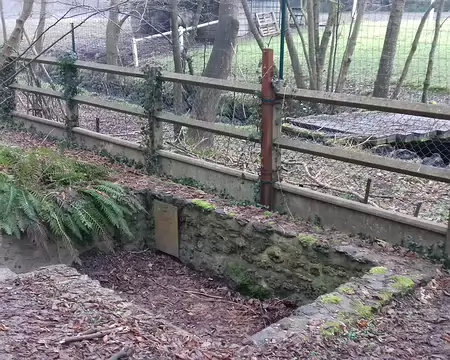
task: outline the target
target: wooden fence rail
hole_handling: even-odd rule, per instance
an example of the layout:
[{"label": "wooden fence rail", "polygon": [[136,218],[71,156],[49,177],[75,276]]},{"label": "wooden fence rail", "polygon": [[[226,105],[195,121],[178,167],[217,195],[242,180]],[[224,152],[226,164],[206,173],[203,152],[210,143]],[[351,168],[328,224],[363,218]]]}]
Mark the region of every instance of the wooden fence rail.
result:
[{"label": "wooden fence rail", "polygon": [[[289,150],[354,164],[443,182],[450,183],[450,171],[444,169],[382,157],[366,153],[281,137],[279,132],[270,130],[270,139],[263,137],[266,143],[262,145],[267,154],[267,148]],[[450,120],[450,106],[425,104],[333,93],[329,93],[299,89],[282,88],[273,93],[275,98],[269,101],[275,110],[276,100],[285,98],[357,108],[420,116],[439,119]],[[184,116],[179,116],[162,111],[155,114],[155,119],[159,121],[207,131],[219,135],[256,142],[261,142],[259,138],[253,135],[251,131],[234,128],[229,125],[210,123]],[[162,72],[160,80],[255,95],[261,95],[261,86],[257,84],[247,84],[224,80],[166,72]],[[143,108],[85,96],[77,95],[73,99],[76,104],[82,104],[141,117],[146,115]],[[75,66],[80,69],[138,78],[144,78],[144,73],[138,69],[76,61]],[[56,91],[27,85],[15,84],[10,87],[15,90],[59,99],[63,99],[63,93]],[[43,57],[37,59],[21,57],[21,61],[29,62],[33,61],[46,65],[58,65],[58,59]],[[280,159],[274,151],[271,172],[280,167]],[[274,110],[270,121],[279,131],[282,123],[275,121],[277,114]],[[270,111],[265,111],[266,116],[270,116]],[[267,127],[268,122],[263,120]],[[268,201],[267,196],[264,202]]]},{"label": "wooden fence rail", "polygon": [[[450,120],[450,106],[441,104],[431,104],[415,103],[404,101],[345,94],[292,88],[281,88],[276,93],[279,99],[292,99],[311,102],[369,110],[411,115],[446,120]],[[166,72],[161,72],[161,80],[164,81],[217,89],[225,91],[229,91],[248,94],[259,95],[261,91],[261,86],[257,84],[253,84],[196,76]],[[144,73],[139,69],[80,61],[76,61],[75,65],[80,69],[125,76],[129,77],[144,78]],[[52,65],[58,65],[58,61],[56,58],[42,57],[35,59],[31,57],[24,57],[20,59],[28,62],[32,61],[43,64]]]}]

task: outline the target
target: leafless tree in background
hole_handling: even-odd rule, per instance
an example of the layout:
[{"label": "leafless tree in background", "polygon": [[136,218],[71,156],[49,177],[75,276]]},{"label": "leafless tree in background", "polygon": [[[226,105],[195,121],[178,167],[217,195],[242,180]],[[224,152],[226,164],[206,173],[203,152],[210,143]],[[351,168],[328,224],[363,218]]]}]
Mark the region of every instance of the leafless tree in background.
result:
[{"label": "leafless tree in background", "polygon": [[[207,65],[202,75],[208,77],[220,79],[227,79],[231,73],[231,67],[234,54],[234,49],[239,28],[238,13],[239,5],[239,0],[221,0],[219,7],[219,21],[213,46]],[[203,88],[198,90],[194,101],[193,110],[195,118],[210,122],[215,122],[217,108],[221,92],[220,90]],[[209,147],[213,145],[213,138],[210,133],[193,129],[188,129],[188,135],[189,141],[198,144],[199,147]]]},{"label": "leafless tree in background", "polygon": [[379,67],[374,85],[373,96],[385,98],[389,96],[390,83],[392,75],[393,66],[397,48],[397,42],[400,31],[402,19],[405,7],[406,0],[393,0],[389,19],[386,31],[383,48],[379,63]]}]

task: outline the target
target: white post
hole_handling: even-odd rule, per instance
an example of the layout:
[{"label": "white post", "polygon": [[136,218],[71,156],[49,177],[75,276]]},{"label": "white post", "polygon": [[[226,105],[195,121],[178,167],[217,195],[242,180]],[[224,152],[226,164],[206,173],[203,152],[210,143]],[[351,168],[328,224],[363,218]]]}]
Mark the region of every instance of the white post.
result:
[{"label": "white post", "polygon": [[181,53],[183,53],[184,47],[184,31],[185,31],[183,27],[181,26],[180,25],[178,29],[179,35],[179,39],[180,49]]},{"label": "white post", "polygon": [[[433,21],[435,13],[435,8],[433,8],[430,12],[428,19],[428,23],[430,27],[433,27]],[[434,4],[432,3],[436,0],[430,0],[430,4]]]},{"label": "white post", "polygon": [[132,38],[132,49],[134,65],[135,67],[139,67],[138,51],[137,46],[137,42],[135,38]]},{"label": "white post", "polygon": [[356,18],[357,8],[357,4],[358,0],[353,0],[352,7],[352,19],[355,19]]}]

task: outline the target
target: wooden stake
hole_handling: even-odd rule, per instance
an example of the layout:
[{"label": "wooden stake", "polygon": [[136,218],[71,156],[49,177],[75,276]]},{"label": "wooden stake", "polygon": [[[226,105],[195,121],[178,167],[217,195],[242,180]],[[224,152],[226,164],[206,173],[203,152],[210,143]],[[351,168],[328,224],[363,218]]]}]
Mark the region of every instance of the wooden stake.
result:
[{"label": "wooden stake", "polygon": [[99,117],[96,117],[96,124],[95,128],[97,133],[100,133],[100,121]]},{"label": "wooden stake", "polygon": [[418,203],[415,209],[414,213],[414,217],[418,217],[421,207],[423,203],[424,202],[419,202],[421,203]]},{"label": "wooden stake", "polygon": [[365,194],[363,202],[366,204],[368,203],[369,199],[370,192],[371,188],[371,184],[372,182],[371,178],[368,178],[366,185]]}]

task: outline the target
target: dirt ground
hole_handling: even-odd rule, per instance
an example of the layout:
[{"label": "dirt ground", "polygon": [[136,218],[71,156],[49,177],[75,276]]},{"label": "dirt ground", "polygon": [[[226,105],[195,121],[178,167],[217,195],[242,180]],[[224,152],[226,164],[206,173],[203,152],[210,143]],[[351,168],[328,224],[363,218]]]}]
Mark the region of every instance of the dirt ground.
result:
[{"label": "dirt ground", "polygon": [[[450,276],[443,275],[406,297],[395,300],[372,319],[359,321],[354,327],[342,327],[342,335],[325,336],[318,329],[318,324],[310,324],[308,331],[283,342],[270,344],[257,348],[248,341],[248,335],[289,310],[275,300],[264,302],[245,298],[227,289],[223,284],[194,272],[165,256],[142,252],[97,256],[93,253],[84,256],[81,269],[115,291],[111,291],[65,267],[41,270],[35,273],[23,275],[18,279],[0,283],[0,359],[5,360],[45,360],[49,359],[74,360],[103,360],[230,359],[262,360],[289,359],[334,359],[371,359],[375,360],[450,359]],[[124,350],[128,353],[128,357],[117,357]]]},{"label": "dirt ground", "polygon": [[262,301],[246,298],[230,289],[221,282],[192,270],[163,254],[158,255],[149,251],[137,252],[122,252],[114,254],[106,254],[90,253],[82,256],[82,265],[75,267],[81,272],[99,281],[101,285],[113,289],[118,292],[125,298],[157,314],[171,323],[199,336],[213,336],[224,341],[236,343],[291,313],[296,305],[278,300]]},{"label": "dirt ground", "polygon": [[[216,280],[196,273],[168,257],[147,252],[133,253],[121,253],[97,256],[93,253],[84,256],[81,271],[100,281],[102,285],[115,290],[116,295],[85,281],[75,274],[56,274],[44,272],[10,283],[0,283],[0,360],[36,359],[113,360],[121,348],[134,348],[134,354],[129,359],[366,359],[450,359],[450,276],[444,274],[408,296],[394,301],[372,319],[361,321],[351,328],[342,327],[342,334],[330,337],[321,334],[317,324],[309,324],[308,332],[281,343],[276,343],[257,348],[249,342],[248,336],[291,312],[291,304],[276,299],[263,302],[243,297]],[[2,131],[0,142],[23,147],[47,146],[56,148],[57,144],[25,134]],[[123,165],[117,164],[110,167],[121,171],[121,182],[138,188],[148,186],[151,179],[132,169],[126,170]],[[81,150],[69,150],[69,155],[107,165],[109,160]],[[188,188],[190,195],[208,196],[197,189],[175,186],[170,189],[181,196]],[[62,344],[66,339],[81,333],[91,336],[93,331],[96,336]],[[155,181],[152,186],[167,188],[167,184]],[[405,251],[400,251],[404,256],[411,256]]]},{"label": "dirt ground", "polygon": [[263,301],[245,298],[229,289],[221,283],[189,269],[168,257],[149,252],[133,253],[128,252],[101,256],[94,253],[83,256],[80,271],[99,281],[102,285],[118,291],[124,298],[157,314],[173,324],[202,338],[213,337],[214,343],[231,344],[243,347],[233,356],[251,359],[255,357],[264,359],[450,359],[450,277],[446,276],[434,280],[407,297],[396,300],[370,321],[358,323],[354,328],[343,328],[343,334],[335,337],[323,336],[312,326],[304,338],[292,339],[288,342],[259,349],[244,346],[248,336],[291,312],[291,307],[279,300]]}]

